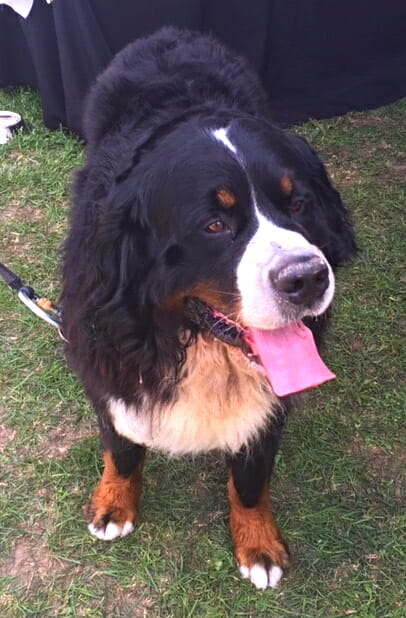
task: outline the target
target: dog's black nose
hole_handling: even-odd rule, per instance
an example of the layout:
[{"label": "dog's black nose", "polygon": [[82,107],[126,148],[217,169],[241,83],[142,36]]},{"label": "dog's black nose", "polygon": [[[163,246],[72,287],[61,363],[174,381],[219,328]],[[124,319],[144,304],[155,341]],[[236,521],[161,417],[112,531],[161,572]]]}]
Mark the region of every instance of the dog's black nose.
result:
[{"label": "dog's black nose", "polygon": [[271,283],[278,292],[287,300],[297,305],[305,305],[309,306],[323,295],[329,284],[329,271],[325,262],[319,256],[298,256],[278,265],[276,269],[270,271],[269,275]]}]

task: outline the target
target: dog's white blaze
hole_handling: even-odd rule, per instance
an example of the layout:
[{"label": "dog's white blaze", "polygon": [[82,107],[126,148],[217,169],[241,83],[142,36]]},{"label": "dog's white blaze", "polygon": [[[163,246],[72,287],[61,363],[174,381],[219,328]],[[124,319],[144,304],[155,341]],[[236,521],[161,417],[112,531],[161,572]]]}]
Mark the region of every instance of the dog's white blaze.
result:
[{"label": "dog's white blaze", "polygon": [[239,350],[231,349],[219,342],[208,343],[200,339],[195,345],[188,349],[186,367],[187,373],[178,388],[178,397],[175,403],[156,409],[149,409],[147,402],[138,410],[131,406],[127,406],[123,401],[111,398],[108,403],[111,418],[117,433],[136,443],[174,455],[191,454],[217,449],[235,452],[255,438],[266,423],[276,403],[276,398],[267,379],[248,363]]},{"label": "dog's white blaze", "polygon": [[255,204],[255,210],[258,226],[256,231],[247,246],[237,268],[237,283],[242,299],[242,309],[241,316],[243,321],[250,326],[265,329],[277,328],[286,325],[289,318],[279,296],[269,283],[269,270],[275,266],[283,254],[296,255],[311,255],[319,257],[324,261],[329,271],[329,285],[321,300],[296,320],[305,315],[314,316],[318,315],[325,311],[331,302],[334,294],[334,274],[324,255],[318,248],[307,241],[300,233],[280,227],[263,215]]},{"label": "dog's white blaze", "polygon": [[229,139],[228,136],[228,129],[226,128],[218,128],[220,129],[213,130],[212,133],[215,138],[220,142],[228,149],[236,155],[237,155],[237,150],[236,148]]}]

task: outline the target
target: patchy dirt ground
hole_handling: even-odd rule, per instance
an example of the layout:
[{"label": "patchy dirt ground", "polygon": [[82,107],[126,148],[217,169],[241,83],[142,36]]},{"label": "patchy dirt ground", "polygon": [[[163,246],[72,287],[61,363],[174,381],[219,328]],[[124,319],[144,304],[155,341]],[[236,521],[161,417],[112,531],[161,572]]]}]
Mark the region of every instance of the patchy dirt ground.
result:
[{"label": "patchy dirt ground", "polygon": [[40,538],[36,541],[32,538],[23,538],[19,539],[14,543],[8,560],[2,564],[0,562],[0,576],[5,576],[15,578],[18,584],[29,590],[35,580],[47,578],[54,573],[63,571],[65,566],[51,554],[45,543]]},{"label": "patchy dirt ground", "polygon": [[47,457],[59,459],[63,459],[71,448],[84,440],[93,436],[97,435],[97,429],[86,422],[82,425],[71,427],[67,427],[63,425],[51,429],[45,438],[41,440],[38,449],[42,457]]}]

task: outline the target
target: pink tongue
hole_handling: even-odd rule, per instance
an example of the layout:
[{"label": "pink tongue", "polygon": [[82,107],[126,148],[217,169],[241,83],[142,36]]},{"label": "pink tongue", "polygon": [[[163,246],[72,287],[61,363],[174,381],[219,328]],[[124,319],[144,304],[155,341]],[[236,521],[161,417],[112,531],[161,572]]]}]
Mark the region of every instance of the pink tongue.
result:
[{"label": "pink tongue", "polygon": [[336,377],[323,362],[319,355],[314,341],[312,332],[301,322],[273,330],[263,330],[252,328],[247,329],[247,340],[255,354],[259,356],[266,374],[276,395],[282,396],[298,392],[321,384]]}]

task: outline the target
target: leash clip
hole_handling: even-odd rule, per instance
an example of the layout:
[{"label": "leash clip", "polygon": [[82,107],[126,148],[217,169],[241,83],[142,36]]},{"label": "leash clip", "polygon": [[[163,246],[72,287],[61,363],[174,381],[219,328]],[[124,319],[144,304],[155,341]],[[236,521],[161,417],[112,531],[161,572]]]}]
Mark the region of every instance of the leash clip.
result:
[{"label": "leash clip", "polygon": [[[56,328],[59,329],[61,325],[60,320],[52,304],[49,300],[43,298],[37,297],[33,290],[27,286],[23,286],[18,290],[17,295],[21,302],[31,310],[37,316]],[[48,308],[45,308],[47,303],[49,303]],[[40,305],[43,304],[43,307]]]},{"label": "leash clip", "polygon": [[19,299],[26,307],[38,317],[57,329],[59,335],[62,340],[68,343],[62,331],[61,324],[61,311],[59,307],[55,305],[45,297],[38,296],[32,287],[22,284],[21,279],[12,271],[0,262],[0,275],[4,280],[8,286],[16,292]]}]

